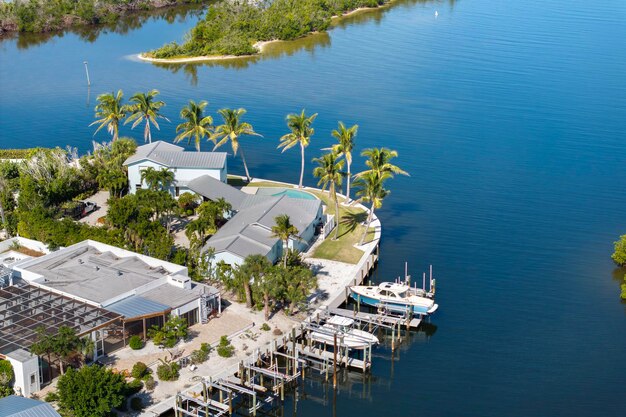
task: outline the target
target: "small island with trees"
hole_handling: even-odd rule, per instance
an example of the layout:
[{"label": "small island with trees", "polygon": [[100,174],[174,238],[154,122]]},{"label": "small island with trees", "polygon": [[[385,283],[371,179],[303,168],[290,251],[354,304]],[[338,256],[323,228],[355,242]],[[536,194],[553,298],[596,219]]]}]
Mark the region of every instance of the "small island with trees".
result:
[{"label": "small island with trees", "polygon": [[362,9],[377,8],[387,5],[391,0],[271,0],[255,1],[237,0],[217,3],[209,7],[205,16],[188,34],[184,43],[172,42],[152,51],[138,55],[141,59],[157,62],[183,62],[255,55],[262,51],[262,47],[266,42],[294,40],[313,33],[326,31],[331,25],[333,18],[343,16]]}]

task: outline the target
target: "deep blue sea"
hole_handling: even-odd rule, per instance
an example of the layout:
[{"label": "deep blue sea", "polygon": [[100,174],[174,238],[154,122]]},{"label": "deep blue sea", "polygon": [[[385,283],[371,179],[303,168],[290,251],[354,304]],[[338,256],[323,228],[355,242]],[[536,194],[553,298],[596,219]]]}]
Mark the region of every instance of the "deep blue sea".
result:
[{"label": "deep blue sea", "polygon": [[[167,20],[155,18],[119,34],[114,30],[38,38],[23,38],[0,41],[0,147],[75,146],[83,152],[91,149],[94,99],[98,94],[122,88],[126,94],[157,88],[167,105],[163,111],[174,123],[162,123],[155,137],[171,141],[181,106],[189,99],[210,101],[210,111],[226,106],[247,108],[249,120],[264,137],[243,141],[252,176],[297,182],[299,171],[299,152],[277,152],[278,138],[286,132],[285,114],[303,109],[319,113],[307,158],[317,157],[332,141],[330,132],[339,120],[360,125],[357,147],[387,146],[400,152],[396,163],[412,174],[389,182],[392,193],[378,212],[383,224],[381,259],[375,280],[389,280],[402,274],[406,260],[415,278],[432,263],[438,283],[438,310],[426,332],[416,333],[392,356],[388,348],[377,349],[372,376],[348,375],[336,393],[311,379],[278,412],[287,416],[626,416],[626,307],[619,299],[619,286],[625,271],[616,271],[610,259],[613,241],[626,231],[626,4],[623,0],[491,1],[486,0],[430,1],[401,0],[388,9],[354,16],[326,34],[278,48],[268,57],[241,62],[166,68],[129,59],[132,55],[182,37],[198,18],[190,14]],[[92,85],[87,89],[83,61],[88,61]],[[230,172],[242,173],[239,160],[229,160]],[[355,170],[363,168],[362,158],[356,157]],[[141,131],[122,130],[141,139]],[[306,182],[315,185],[308,168]]]}]

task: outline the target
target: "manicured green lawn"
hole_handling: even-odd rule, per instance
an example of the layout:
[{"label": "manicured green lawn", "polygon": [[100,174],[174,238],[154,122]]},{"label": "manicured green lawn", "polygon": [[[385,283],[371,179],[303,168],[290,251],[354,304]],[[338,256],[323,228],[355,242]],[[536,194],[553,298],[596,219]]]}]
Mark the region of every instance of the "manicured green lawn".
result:
[{"label": "manicured green lawn", "polygon": [[290,184],[286,184],[269,181],[253,181],[248,185],[251,187],[257,187],[261,188],[266,187],[272,187],[291,188],[295,188],[295,186]]}]

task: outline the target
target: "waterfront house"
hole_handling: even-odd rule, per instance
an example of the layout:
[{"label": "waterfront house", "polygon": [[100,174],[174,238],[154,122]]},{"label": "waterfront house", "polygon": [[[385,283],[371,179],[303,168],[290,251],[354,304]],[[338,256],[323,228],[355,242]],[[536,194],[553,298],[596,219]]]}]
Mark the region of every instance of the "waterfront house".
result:
[{"label": "waterfront house", "polygon": [[149,167],[157,169],[170,169],[174,174],[174,181],[171,185],[169,190],[176,198],[183,192],[189,191],[188,182],[201,176],[206,175],[225,183],[227,179],[227,154],[223,152],[195,152],[187,151],[182,147],[162,141],[155,141],[138,147],[135,154],[127,159],[124,163],[128,170],[129,188],[130,193],[135,193],[137,189],[146,188],[146,184],[141,181],[141,172]]},{"label": "waterfront house", "polygon": [[[138,335],[145,339],[149,328],[153,325],[162,326],[169,315],[184,317],[189,325],[205,321],[213,312],[220,313],[220,293],[215,288],[194,282],[188,277],[187,267],[174,264],[95,241],[87,240],[38,257],[26,257],[1,267],[0,294],[0,357],[10,361],[15,371],[15,384],[26,397],[39,389],[50,373],[41,370],[53,365],[29,353],[29,349],[37,339],[37,331],[42,325],[49,334],[54,334],[62,326],[72,327],[80,337],[90,337],[95,345],[93,360],[126,346],[131,336]],[[0,253],[7,241],[0,243]]]},{"label": "waterfront house", "polygon": [[0,398],[0,416],[5,417],[60,417],[60,416],[51,405],[45,402],[16,395],[12,395],[4,398]]}]

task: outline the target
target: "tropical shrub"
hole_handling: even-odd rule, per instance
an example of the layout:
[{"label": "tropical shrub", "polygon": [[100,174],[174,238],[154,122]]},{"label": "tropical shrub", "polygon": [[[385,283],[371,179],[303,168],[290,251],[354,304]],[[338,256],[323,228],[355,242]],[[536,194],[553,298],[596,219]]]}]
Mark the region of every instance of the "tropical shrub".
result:
[{"label": "tropical shrub", "polygon": [[83,367],[77,370],[70,368],[64,375],[60,377],[57,385],[59,396],[59,403],[62,410],[66,412],[71,411],[73,417],[104,417],[114,408],[121,406],[125,399],[124,395],[126,384],[122,375],[113,373],[110,369],[95,365]]},{"label": "tropical shrub", "polygon": [[131,376],[137,379],[142,379],[151,373],[151,371],[144,362],[138,362],[133,365],[133,367],[131,371]]},{"label": "tropical shrub", "polygon": [[144,385],[145,389],[149,391],[155,390],[154,389],[156,385],[156,382],[152,376],[150,374],[145,380]]},{"label": "tropical shrub", "polygon": [[187,337],[188,333],[188,328],[186,319],[178,316],[173,316],[171,315],[162,327],[154,326],[148,331],[148,336],[153,339],[153,342],[157,345],[161,345],[168,348],[174,347],[179,340]]},{"label": "tropical shrub", "polygon": [[220,342],[217,348],[217,352],[220,357],[224,357],[227,358],[233,356],[234,352],[234,346],[232,346],[230,342],[227,337],[228,336],[223,336],[220,338]]},{"label": "tropical shrub", "polygon": [[133,379],[132,381],[126,384],[124,395],[127,397],[129,397],[139,392],[143,388],[143,384],[141,380],[139,379]]},{"label": "tropical shrub", "polygon": [[129,347],[134,350],[139,350],[143,348],[144,347],[144,343],[140,336],[136,335],[134,335],[130,337],[129,342]]},{"label": "tropical shrub", "polygon": [[208,359],[211,348],[209,344],[207,343],[202,343],[201,348],[192,352],[190,356],[191,362],[196,365],[204,362]]},{"label": "tropical shrub", "polygon": [[157,375],[159,380],[166,381],[176,381],[179,377],[179,371],[180,367],[177,363],[161,359],[158,359],[162,362],[157,368]]},{"label": "tropical shrub", "polygon": [[263,331],[269,331],[271,329],[269,325],[267,323],[263,323],[263,325],[259,328]]},{"label": "tropical shrub", "polygon": [[58,401],[60,397],[56,391],[49,391],[44,398],[44,401],[49,402],[54,402]]}]

